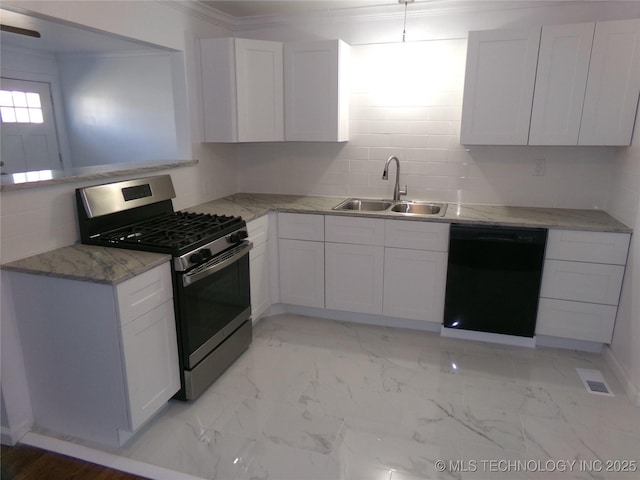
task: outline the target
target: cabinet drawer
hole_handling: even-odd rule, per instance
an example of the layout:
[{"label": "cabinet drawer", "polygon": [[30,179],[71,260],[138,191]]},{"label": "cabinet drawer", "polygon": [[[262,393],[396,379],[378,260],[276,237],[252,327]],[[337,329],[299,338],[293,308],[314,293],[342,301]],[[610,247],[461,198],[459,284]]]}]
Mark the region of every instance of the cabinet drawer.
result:
[{"label": "cabinet drawer", "polygon": [[327,242],[382,246],[384,243],[384,220],[379,219],[361,218],[342,216],[327,216],[326,219],[325,237]]},{"label": "cabinet drawer", "polygon": [[248,239],[253,242],[255,248],[256,247],[266,242],[268,238],[268,214],[263,216],[255,219],[247,223]]},{"label": "cabinet drawer", "polygon": [[445,223],[418,222],[412,221],[389,220],[385,220],[385,246],[389,247],[446,252],[448,251],[449,235],[449,224]]},{"label": "cabinet drawer", "polygon": [[285,213],[278,213],[278,234],[279,238],[316,241],[324,241],[324,216],[320,215]]},{"label": "cabinet drawer", "polygon": [[541,291],[541,297],[613,305],[618,304],[624,271],[624,266],[560,261],[552,260],[545,260]]},{"label": "cabinet drawer", "polygon": [[170,264],[167,262],[144,273],[122,283],[117,285],[116,293],[120,314],[120,324],[124,325],[155,308],[173,297]]},{"label": "cabinet drawer", "polygon": [[580,340],[607,343],[611,342],[617,307],[609,305],[602,305],[544,298],[540,299],[536,327],[536,334],[547,335]]},{"label": "cabinet drawer", "polygon": [[578,261],[622,265],[626,265],[627,253],[630,239],[630,235],[624,233],[594,232],[563,230],[549,230],[545,257],[549,259]]}]

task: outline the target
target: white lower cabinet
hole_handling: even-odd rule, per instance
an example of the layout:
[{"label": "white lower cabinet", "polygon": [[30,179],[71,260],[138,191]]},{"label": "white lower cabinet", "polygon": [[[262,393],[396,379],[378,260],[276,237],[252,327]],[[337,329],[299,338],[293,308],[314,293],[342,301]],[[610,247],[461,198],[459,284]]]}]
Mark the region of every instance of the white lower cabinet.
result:
[{"label": "white lower cabinet", "polygon": [[382,314],[383,294],[384,247],[380,246],[332,243],[325,243],[326,293],[326,308],[362,313],[377,314]]},{"label": "white lower cabinet", "polygon": [[620,233],[556,230],[549,230],[546,250],[536,328],[536,334],[600,343],[611,343],[615,320],[621,289],[630,238],[630,234]]},{"label": "white lower cabinet", "polygon": [[280,294],[281,303],[319,308],[324,308],[325,304],[324,291],[324,242],[284,239],[279,239]]},{"label": "white lower cabinet", "polygon": [[439,252],[390,248],[385,248],[385,258],[384,273],[385,281],[383,303],[383,314],[389,316],[440,323],[443,318],[445,289],[447,265],[447,252]]},{"label": "white lower cabinet", "polygon": [[278,257],[279,271],[280,301],[285,304],[322,308],[325,306],[324,243],[324,216],[320,215],[284,213],[278,213]]},{"label": "white lower cabinet", "polygon": [[114,286],[87,281],[11,272],[9,277],[17,314],[35,423],[38,427],[85,440],[113,446],[121,445],[180,389],[179,367],[171,281],[171,270],[168,262]]},{"label": "white lower cabinet", "polygon": [[181,386],[177,372],[177,344],[173,302],[167,301],[153,310],[141,316],[123,327],[121,332],[124,361],[126,368],[126,380],[130,409],[130,430],[136,430],[176,393]]}]

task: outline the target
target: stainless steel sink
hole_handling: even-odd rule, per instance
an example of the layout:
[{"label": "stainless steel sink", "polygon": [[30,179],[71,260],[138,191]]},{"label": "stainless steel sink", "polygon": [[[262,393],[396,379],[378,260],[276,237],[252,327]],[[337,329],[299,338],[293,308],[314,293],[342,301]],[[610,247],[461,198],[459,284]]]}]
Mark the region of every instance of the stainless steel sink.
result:
[{"label": "stainless steel sink", "polygon": [[393,205],[393,202],[385,200],[365,199],[349,198],[332,209],[334,210],[351,211],[382,211],[386,210]]},{"label": "stainless steel sink", "polygon": [[405,214],[422,215],[444,215],[446,208],[446,204],[438,203],[417,202],[403,201],[392,206],[390,211]]},{"label": "stainless steel sink", "polygon": [[340,211],[384,212],[402,215],[435,216],[444,216],[448,204],[442,203],[412,201],[397,201],[370,199],[350,198],[333,207],[333,210]]}]

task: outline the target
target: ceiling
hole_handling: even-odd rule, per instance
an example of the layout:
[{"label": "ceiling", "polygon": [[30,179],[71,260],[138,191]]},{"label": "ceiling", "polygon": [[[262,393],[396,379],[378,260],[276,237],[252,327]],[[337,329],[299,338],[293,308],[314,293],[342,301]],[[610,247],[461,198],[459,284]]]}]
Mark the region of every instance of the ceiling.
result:
[{"label": "ceiling", "polygon": [[[363,8],[375,6],[385,6],[398,4],[399,0],[344,0],[340,1],[330,0],[294,0],[286,1],[264,0],[237,0],[233,1],[199,0],[198,3],[217,10],[227,15],[240,18],[244,17],[288,15],[295,14],[301,14],[320,11],[339,10],[346,9]],[[408,0],[410,4],[415,0]]]}]

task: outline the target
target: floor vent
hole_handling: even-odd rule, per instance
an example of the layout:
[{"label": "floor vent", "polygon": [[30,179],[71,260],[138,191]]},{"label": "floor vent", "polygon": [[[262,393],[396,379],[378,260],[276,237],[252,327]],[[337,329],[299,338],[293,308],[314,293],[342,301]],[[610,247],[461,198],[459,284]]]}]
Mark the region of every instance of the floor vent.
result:
[{"label": "floor vent", "polygon": [[576,370],[582,382],[589,393],[614,397],[615,396],[606,382],[601,372],[597,370],[582,369],[578,368]]}]

